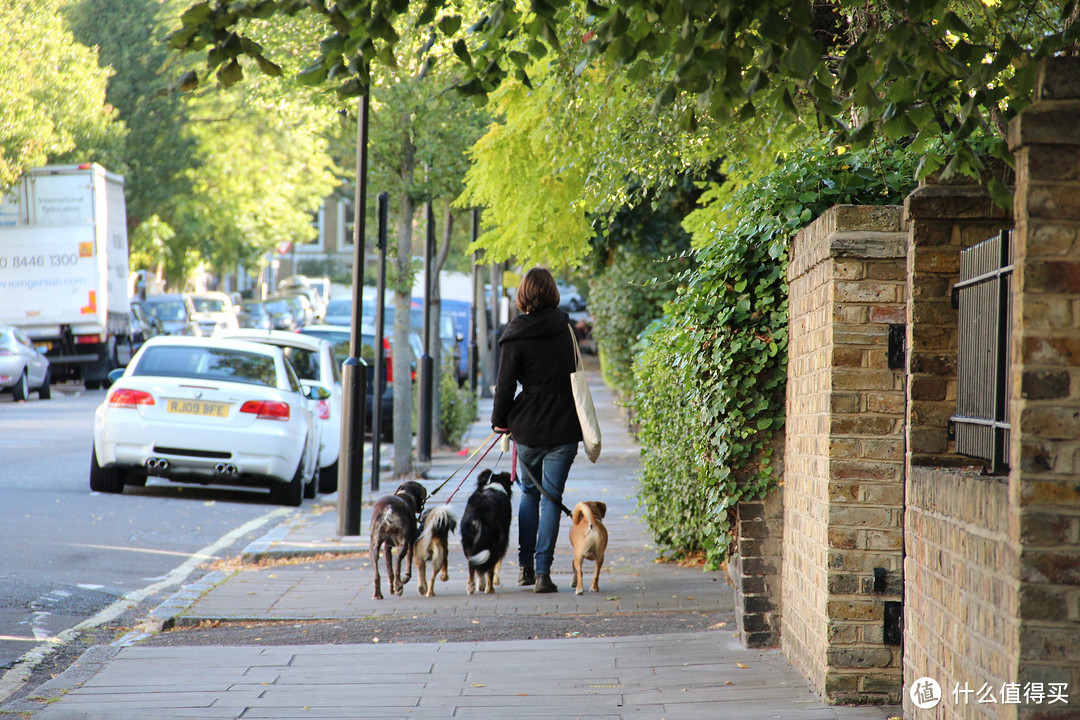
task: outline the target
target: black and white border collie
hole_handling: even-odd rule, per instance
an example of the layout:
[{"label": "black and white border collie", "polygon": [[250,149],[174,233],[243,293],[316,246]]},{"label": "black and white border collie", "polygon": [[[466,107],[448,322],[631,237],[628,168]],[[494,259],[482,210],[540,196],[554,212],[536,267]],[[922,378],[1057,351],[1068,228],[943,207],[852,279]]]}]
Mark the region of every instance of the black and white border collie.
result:
[{"label": "black and white border collie", "polygon": [[512,513],[511,499],[512,495],[511,475],[507,472],[493,473],[489,470],[484,470],[479,475],[476,489],[469,498],[461,520],[460,530],[462,547],[469,564],[468,594],[472,594],[478,585],[479,591],[494,594],[494,585],[501,584],[500,578],[501,562],[508,548]]}]

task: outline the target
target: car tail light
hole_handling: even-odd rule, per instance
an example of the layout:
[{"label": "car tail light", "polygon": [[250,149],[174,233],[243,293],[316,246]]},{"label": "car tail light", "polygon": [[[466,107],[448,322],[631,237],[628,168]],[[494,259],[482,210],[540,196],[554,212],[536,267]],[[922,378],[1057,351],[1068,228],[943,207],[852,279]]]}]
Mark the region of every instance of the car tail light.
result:
[{"label": "car tail light", "polygon": [[257,419],[279,420],[286,421],[290,419],[290,409],[288,404],[283,402],[250,400],[241,405],[240,412],[243,413],[257,414]]},{"label": "car tail light", "polygon": [[5,349],[0,349],[0,357],[7,356],[12,356],[16,355],[16,352],[11,350]]},{"label": "car tail light", "polygon": [[154,397],[149,393],[141,390],[122,388],[117,388],[110,392],[107,399],[107,405],[111,407],[126,408],[136,408],[141,405],[155,405]]},{"label": "car tail light", "polygon": [[98,334],[92,334],[88,335],[75,335],[75,344],[96,344],[105,342],[105,336]]},{"label": "car tail light", "polygon": [[393,381],[392,360],[392,351],[390,342],[388,338],[384,337],[383,339],[384,361],[386,368],[386,382],[391,385]]},{"label": "car tail light", "polygon": [[317,415],[320,420],[330,420],[330,408],[328,403],[324,400],[321,400],[316,403],[316,409]]}]

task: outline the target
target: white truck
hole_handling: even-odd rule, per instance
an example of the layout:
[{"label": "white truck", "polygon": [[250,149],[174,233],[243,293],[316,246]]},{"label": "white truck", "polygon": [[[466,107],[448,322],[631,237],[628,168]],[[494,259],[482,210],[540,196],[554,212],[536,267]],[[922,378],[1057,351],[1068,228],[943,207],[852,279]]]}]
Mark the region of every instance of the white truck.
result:
[{"label": "white truck", "polygon": [[0,325],[16,325],[37,343],[47,345],[53,380],[81,380],[90,390],[107,384],[107,373],[119,365],[117,345],[127,339],[131,311],[128,290],[128,245],[123,178],[95,164],[45,166],[27,171],[0,202]]}]

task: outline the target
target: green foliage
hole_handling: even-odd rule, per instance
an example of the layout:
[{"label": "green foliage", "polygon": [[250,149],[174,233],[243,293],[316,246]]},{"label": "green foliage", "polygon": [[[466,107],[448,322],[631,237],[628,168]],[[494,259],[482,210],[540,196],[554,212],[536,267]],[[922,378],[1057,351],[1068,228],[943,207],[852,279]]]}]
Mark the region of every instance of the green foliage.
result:
[{"label": "green foliage", "polygon": [[[537,68],[561,63],[581,75],[598,66],[617,68],[629,83],[649,82],[653,109],[679,107],[678,126],[693,133],[706,115],[726,126],[764,116],[802,123],[809,116],[823,129],[844,133],[846,142],[863,143],[876,136],[911,139],[929,166],[942,164],[944,174],[979,174],[984,168],[967,139],[982,132],[997,135],[996,152],[1007,156],[1003,131],[1009,119],[1030,100],[1037,61],[1074,46],[1080,33],[1075,1],[983,2],[976,0],[926,0],[918,3],[833,1],[800,4],[782,0],[671,3],[666,0],[626,0],[611,4],[557,0],[530,3],[430,0],[422,4],[381,0],[339,0],[334,4],[304,0],[207,0],[190,8],[172,39],[174,48],[207,52],[207,71],[228,85],[241,77],[239,57],[253,57],[264,72],[277,72],[262,47],[243,31],[255,18],[309,11],[322,21],[325,35],[317,59],[304,73],[312,83],[326,83],[345,95],[363,94],[369,83],[369,62],[396,68],[403,49],[399,32],[402,20],[431,37],[431,52],[439,62],[452,62],[463,70],[459,90],[482,96],[510,80],[531,89]],[[950,136],[953,145],[931,145],[931,139]]]},{"label": "green foliage", "polygon": [[593,242],[589,308],[593,321],[593,333],[599,345],[605,381],[625,396],[632,394],[634,346],[640,333],[655,319],[662,316],[665,303],[674,297],[677,287],[673,278],[689,268],[690,235],[680,226],[699,193],[690,178],[684,178],[680,184],[662,193],[649,193],[651,201],[625,208],[613,216]]},{"label": "green foliage", "polygon": [[[742,499],[760,498],[776,485],[769,448],[775,433],[783,427],[787,349],[787,244],[794,233],[836,204],[895,204],[913,189],[912,176],[917,157],[883,148],[838,154],[826,142],[780,159],[772,172],[739,188],[721,214],[713,208],[700,211],[691,224],[699,235],[698,266],[683,276],[678,296],[669,306],[663,321],[644,336],[634,367],[635,391],[633,403],[643,446],[641,503],[658,542],[680,553],[704,552],[711,567],[727,558],[731,509]],[[732,218],[726,226],[717,221],[718,217]]]},{"label": "green foliage", "polygon": [[452,362],[444,362],[439,388],[440,396],[440,429],[446,444],[452,447],[460,447],[461,442],[477,415],[478,403],[476,395],[467,388],[458,385]]},{"label": "green foliage", "polygon": [[[163,71],[169,53],[162,40],[168,29],[168,7],[149,0],[75,0],[67,5],[65,15],[76,37],[85,45],[97,47],[102,65],[112,68],[106,99],[115,108],[128,129],[127,139],[110,169],[125,176],[125,196],[129,227],[135,228],[155,215],[170,224],[174,221],[174,207],[180,199],[191,196],[191,187],[185,174],[197,160],[194,138],[184,130],[189,120],[182,94],[171,91],[172,73]],[[148,267],[158,263],[151,257],[151,265],[132,265],[136,267]]]},{"label": "green foliage", "polygon": [[[298,264],[298,272],[309,277],[329,277],[332,283],[351,285],[353,281],[353,272],[342,262],[330,257],[312,258],[301,260]],[[369,283],[366,275],[374,272],[365,272],[364,284],[375,284],[373,277]]]},{"label": "green foliage", "polygon": [[484,250],[487,261],[500,262],[514,257],[522,266],[541,265],[558,268],[579,266],[590,250],[589,240],[594,233],[582,201],[585,178],[582,166],[564,163],[560,149],[574,144],[573,130],[553,108],[564,103],[563,89],[553,82],[531,92],[521,85],[507,85],[493,97],[493,112],[504,120],[492,124],[485,135],[476,142],[469,154],[473,162],[466,175],[466,190],[455,204],[462,207],[483,206],[483,222],[487,230],[469,250]]},{"label": "green foliage", "polygon": [[116,168],[111,155],[122,138],[124,126],[116,121],[116,111],[106,103],[105,91],[110,71],[99,66],[97,52],[77,42],[59,14],[61,3],[57,0],[42,0],[33,2],[9,2],[0,4],[0,34],[4,39],[4,48],[0,56],[0,190],[9,188],[26,169],[48,163],[99,161],[111,170]]},{"label": "green foliage", "polygon": [[220,271],[229,271],[239,263],[254,264],[263,253],[288,242],[302,243],[315,238],[312,215],[335,187],[325,140],[309,126],[295,123],[286,108],[244,94],[240,88],[200,97],[191,111],[194,121],[188,131],[197,139],[200,164],[187,172],[193,195],[175,211],[174,228],[181,239],[197,248],[200,255]]},{"label": "green foliage", "polygon": [[[187,274],[202,262],[220,273],[232,272],[238,262],[253,264],[267,250],[285,242],[301,243],[313,237],[311,215],[336,184],[324,135],[336,116],[335,107],[316,91],[300,86],[295,79],[305,49],[319,39],[304,23],[285,18],[272,27],[252,23],[247,31],[272,49],[268,50],[285,75],[274,83],[262,80],[225,92],[179,93],[177,74],[184,70],[184,61],[171,56],[164,39],[179,23],[179,0],[69,0],[64,11],[79,41],[100,48],[101,61],[115,69],[108,86],[108,100],[130,129],[128,140],[118,151],[111,169],[124,173],[134,268],[161,266],[171,285],[182,286]],[[143,222],[151,225],[140,233]]]}]

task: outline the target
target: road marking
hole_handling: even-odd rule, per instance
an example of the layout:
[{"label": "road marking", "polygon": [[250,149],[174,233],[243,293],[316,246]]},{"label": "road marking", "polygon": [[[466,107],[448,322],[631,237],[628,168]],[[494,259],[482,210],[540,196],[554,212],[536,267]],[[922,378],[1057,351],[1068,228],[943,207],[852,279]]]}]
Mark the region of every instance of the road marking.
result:
[{"label": "road marking", "polygon": [[172,556],[198,558],[204,561],[213,559],[213,557],[198,554],[190,555],[187,553],[177,551],[159,550],[138,547],[118,546],[101,545],[80,543],[66,543],[65,545],[71,547],[106,550],[113,551],[131,552]]},{"label": "road marking", "polygon": [[167,574],[164,579],[146,587],[128,593],[95,615],[63,631],[22,655],[0,679],[0,703],[14,694],[29,678],[34,668],[60,647],[73,641],[82,632],[113,620],[146,598],[163,590],[180,584],[201,564],[221,550],[230,546],[241,537],[266,524],[273,519],[294,511],[283,508],[278,508],[250,521],[226,534],[214,543],[192,554],[187,560]]}]

